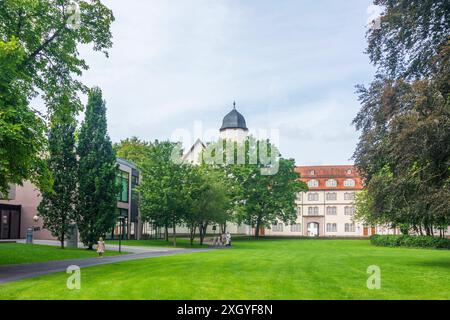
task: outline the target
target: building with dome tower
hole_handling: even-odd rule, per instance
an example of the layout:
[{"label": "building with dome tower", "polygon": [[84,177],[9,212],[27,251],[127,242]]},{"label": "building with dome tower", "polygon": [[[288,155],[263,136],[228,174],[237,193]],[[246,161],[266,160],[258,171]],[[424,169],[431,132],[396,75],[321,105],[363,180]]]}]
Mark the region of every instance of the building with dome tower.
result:
[{"label": "building with dome tower", "polygon": [[[331,165],[329,166],[297,166],[296,170],[301,176],[301,180],[308,184],[309,191],[299,193],[296,201],[297,213],[297,221],[291,225],[286,225],[280,222],[276,222],[269,228],[261,230],[262,235],[329,237],[337,236],[346,237],[369,236],[376,233],[391,233],[390,231],[372,227],[353,221],[355,193],[363,188],[361,179],[354,165]],[[224,116],[219,132],[220,139],[235,141],[241,143],[248,137],[248,129],[245,118],[236,108],[236,103],[233,103],[233,109]],[[199,138],[184,155],[184,161],[193,164],[199,164],[201,160],[201,153],[207,146]],[[249,235],[255,231],[249,226],[239,226],[230,223],[226,228],[233,233],[244,233]],[[177,232],[184,233],[184,227]]]}]

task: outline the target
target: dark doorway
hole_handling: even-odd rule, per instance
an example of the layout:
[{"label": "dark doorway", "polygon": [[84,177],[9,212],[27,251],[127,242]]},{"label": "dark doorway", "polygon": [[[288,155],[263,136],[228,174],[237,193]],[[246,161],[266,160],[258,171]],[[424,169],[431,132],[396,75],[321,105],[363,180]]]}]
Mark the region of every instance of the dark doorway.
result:
[{"label": "dark doorway", "polygon": [[21,211],[21,206],[5,205],[0,205],[0,239],[20,239],[20,231]]}]

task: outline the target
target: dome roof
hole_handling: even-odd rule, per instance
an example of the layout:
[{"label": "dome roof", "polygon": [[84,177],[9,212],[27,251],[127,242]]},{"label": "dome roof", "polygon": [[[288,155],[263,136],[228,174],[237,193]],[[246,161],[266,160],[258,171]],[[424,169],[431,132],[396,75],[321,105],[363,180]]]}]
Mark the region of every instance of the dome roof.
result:
[{"label": "dome roof", "polygon": [[220,131],[222,131],[226,129],[242,129],[246,131],[248,130],[245,119],[242,114],[241,114],[237,111],[235,107],[235,102],[233,105],[233,110],[228,113],[223,119],[222,125],[220,129]]}]

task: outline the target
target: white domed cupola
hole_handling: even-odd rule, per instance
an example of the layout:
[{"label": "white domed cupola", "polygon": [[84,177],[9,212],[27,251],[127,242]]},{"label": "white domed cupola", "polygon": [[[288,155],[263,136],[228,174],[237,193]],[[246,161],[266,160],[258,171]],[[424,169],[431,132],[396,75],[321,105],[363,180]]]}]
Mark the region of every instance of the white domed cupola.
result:
[{"label": "white domed cupola", "polygon": [[233,109],[223,118],[222,125],[220,129],[220,137],[225,140],[230,140],[239,142],[243,142],[247,136],[248,130],[244,116],[236,110],[236,105],[234,101],[233,105]]}]

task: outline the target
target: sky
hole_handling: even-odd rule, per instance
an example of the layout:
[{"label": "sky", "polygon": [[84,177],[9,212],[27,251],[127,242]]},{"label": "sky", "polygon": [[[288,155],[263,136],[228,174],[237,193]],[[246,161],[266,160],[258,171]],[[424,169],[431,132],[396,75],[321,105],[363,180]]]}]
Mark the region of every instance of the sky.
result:
[{"label": "sky", "polygon": [[349,164],[359,135],[351,124],[359,108],[355,85],[369,83],[375,71],[365,53],[369,0],[284,0],[280,1],[270,0],[104,0],[103,3],[113,10],[116,19],[112,27],[114,46],[109,51],[109,58],[86,47],[80,48],[80,53],[91,68],[82,75],[82,81],[88,85],[101,87],[107,104],[109,134],[114,143],[133,135],[148,141],[175,139],[180,132],[186,132],[183,141],[186,147],[197,139],[212,140],[211,132],[217,134],[224,116],[236,101],[237,110],[243,114],[251,133],[258,137],[266,131],[269,138],[274,138],[284,158],[294,158],[299,165]]}]

